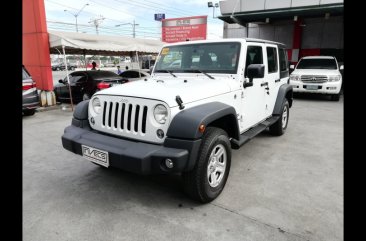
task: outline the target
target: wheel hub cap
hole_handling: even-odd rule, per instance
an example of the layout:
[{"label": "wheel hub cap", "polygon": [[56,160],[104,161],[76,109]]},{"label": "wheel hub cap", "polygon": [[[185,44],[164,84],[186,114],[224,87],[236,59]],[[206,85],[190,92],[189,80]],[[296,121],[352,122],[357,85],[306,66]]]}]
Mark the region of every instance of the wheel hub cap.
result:
[{"label": "wheel hub cap", "polygon": [[208,182],[211,187],[217,187],[221,182],[224,176],[226,168],[227,156],[226,150],[224,146],[222,144],[218,144],[213,148],[209,158],[209,161],[207,169],[207,174]]}]

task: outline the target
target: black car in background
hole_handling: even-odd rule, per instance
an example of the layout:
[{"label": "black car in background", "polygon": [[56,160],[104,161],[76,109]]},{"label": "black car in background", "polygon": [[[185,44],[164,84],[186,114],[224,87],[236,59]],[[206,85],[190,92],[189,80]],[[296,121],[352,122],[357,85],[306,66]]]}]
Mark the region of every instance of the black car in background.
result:
[{"label": "black car in background", "polygon": [[[66,69],[64,63],[59,63],[61,64],[56,64],[51,66],[52,70],[52,71],[56,71],[65,70]],[[76,69],[78,67],[74,64],[69,64],[67,65],[68,69],[69,70],[71,70],[72,71]]]},{"label": "black car in background", "polygon": [[40,107],[39,106],[39,98],[36,87],[36,82],[34,81],[29,73],[23,65],[22,68],[22,96],[23,100],[22,107],[22,111],[24,115],[33,115],[35,112],[36,108]]},{"label": "black car in background", "polygon": [[[72,98],[75,103],[85,100],[90,99],[93,94],[98,91],[102,89],[108,88],[114,85],[122,84],[128,81],[122,79],[124,78],[111,71],[93,70],[87,71],[76,71],[70,74],[69,75],[71,86]],[[55,85],[54,90],[56,97],[56,102],[70,102],[69,90],[67,77],[63,78],[65,79],[60,79],[58,84]]]}]

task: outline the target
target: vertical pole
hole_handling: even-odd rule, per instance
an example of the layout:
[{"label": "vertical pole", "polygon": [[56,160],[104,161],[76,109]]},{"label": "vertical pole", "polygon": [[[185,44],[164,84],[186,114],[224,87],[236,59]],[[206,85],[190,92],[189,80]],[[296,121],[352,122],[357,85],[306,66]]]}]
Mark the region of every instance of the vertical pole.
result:
[{"label": "vertical pole", "polygon": [[135,38],[135,20],[133,20],[133,38]]},{"label": "vertical pole", "polygon": [[136,50],[136,55],[138,66],[139,74],[139,78],[141,78],[140,66],[139,62],[138,53]]},{"label": "vertical pole", "polygon": [[70,97],[72,112],[73,110],[73,103],[71,89],[71,85],[69,77],[67,65],[65,51],[65,46],[62,46],[64,58],[64,63],[66,71],[67,78],[68,82],[68,86]]},{"label": "vertical pole", "polygon": [[75,16],[76,20],[76,32],[78,32],[78,27],[77,16]]}]

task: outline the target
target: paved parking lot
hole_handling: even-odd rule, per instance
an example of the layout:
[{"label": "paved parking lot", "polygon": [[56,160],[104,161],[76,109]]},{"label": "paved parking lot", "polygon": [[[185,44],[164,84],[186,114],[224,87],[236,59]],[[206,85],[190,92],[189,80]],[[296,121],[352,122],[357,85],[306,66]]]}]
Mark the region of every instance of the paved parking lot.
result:
[{"label": "paved parking lot", "polygon": [[274,240],[301,241],[307,240],[332,241],[343,240],[343,98],[338,102],[332,102],[327,99],[307,96],[296,98],[290,112],[289,126],[286,134],[280,137],[273,137],[264,132],[238,150],[234,150],[231,171],[225,188],[221,195],[212,203],[204,205],[193,202],[184,195],[179,176],[141,176],[114,169],[103,169],[62,148],[61,137],[64,127],[71,124],[71,111],[55,110],[37,113],[30,117],[23,117],[23,239],[27,241],[74,240],[201,240],[223,240],[270,241]]}]

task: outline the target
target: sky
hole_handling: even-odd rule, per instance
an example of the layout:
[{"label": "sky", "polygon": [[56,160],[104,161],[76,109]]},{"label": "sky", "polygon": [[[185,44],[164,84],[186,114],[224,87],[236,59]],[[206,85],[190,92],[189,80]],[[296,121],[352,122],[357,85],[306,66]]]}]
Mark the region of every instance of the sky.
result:
[{"label": "sky", "polygon": [[[95,34],[97,29],[91,20],[106,18],[100,21],[99,29],[99,34],[117,35],[132,36],[132,24],[135,19],[136,25],[136,38],[146,38],[161,39],[161,22],[154,20],[154,13],[165,13],[165,18],[172,18],[207,15],[207,39],[220,39],[223,35],[223,21],[218,18],[213,18],[213,9],[216,17],[221,15],[219,8],[208,8],[207,4],[208,0],[64,0],[60,1],[54,0],[44,0],[45,4],[46,16],[48,29],[64,31],[76,31],[74,15],[88,3],[89,5],[82,10],[77,17],[79,32]],[[127,24],[117,27],[115,25],[127,23]],[[214,4],[220,1],[213,1]]]}]

